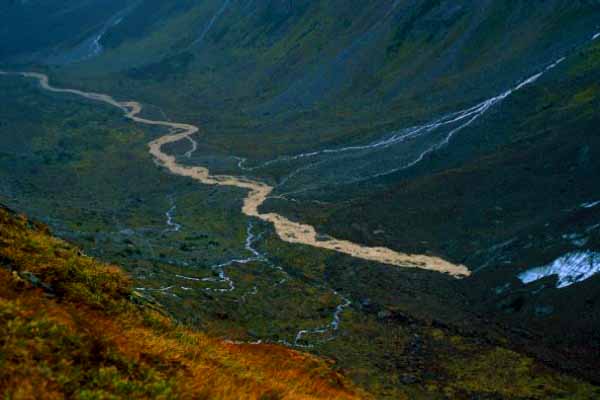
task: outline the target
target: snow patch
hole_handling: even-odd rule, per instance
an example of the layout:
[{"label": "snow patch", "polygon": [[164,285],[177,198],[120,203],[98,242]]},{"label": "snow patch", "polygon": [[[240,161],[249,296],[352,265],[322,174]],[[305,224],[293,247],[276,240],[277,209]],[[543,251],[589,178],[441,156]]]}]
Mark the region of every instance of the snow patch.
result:
[{"label": "snow patch", "polygon": [[566,254],[548,265],[534,268],[519,274],[518,277],[524,284],[528,284],[549,276],[558,275],[557,288],[564,288],[579,282],[585,281],[600,272],[600,253],[591,251],[579,251]]},{"label": "snow patch", "polygon": [[599,205],[600,205],[600,200],[598,201],[596,201],[584,203],[580,205],[583,208],[590,209],[588,208],[593,208]]}]

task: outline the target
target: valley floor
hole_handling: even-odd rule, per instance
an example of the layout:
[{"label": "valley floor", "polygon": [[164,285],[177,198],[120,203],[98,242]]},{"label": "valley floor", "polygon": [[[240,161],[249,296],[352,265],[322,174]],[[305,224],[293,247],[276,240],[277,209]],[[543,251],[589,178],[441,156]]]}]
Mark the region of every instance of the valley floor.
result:
[{"label": "valley floor", "polygon": [[[365,395],[331,370],[330,363],[271,344],[242,344],[263,339],[310,349],[316,354],[335,359],[348,378],[380,399],[430,399],[487,397],[513,399],[579,398],[588,400],[599,394],[597,388],[514,351],[505,339],[471,332],[416,314],[407,304],[426,310],[441,306],[432,301],[433,291],[449,305],[453,301],[451,287],[455,279],[436,272],[396,268],[354,259],[345,255],[285,242],[262,221],[256,228],[240,223],[239,202],[232,202],[233,216],[217,216],[220,205],[201,203],[198,198],[215,196],[216,191],[175,186],[181,178],[158,173],[177,196],[165,198],[157,232],[151,234],[143,198],[156,198],[156,192],[138,198],[127,192],[126,201],[134,201],[136,211],[127,222],[118,220],[116,213],[105,221],[108,231],[95,223],[106,218],[89,207],[115,206],[116,192],[103,199],[107,191],[94,191],[96,183],[119,179],[111,170],[99,171],[84,150],[75,161],[49,147],[52,158],[46,159],[43,142],[35,140],[43,164],[27,163],[34,170],[16,169],[25,178],[16,184],[4,177],[14,202],[32,195],[31,209],[46,216],[53,208],[33,207],[48,199],[37,195],[38,179],[55,179],[56,174],[41,175],[35,166],[84,174],[88,167],[97,174],[90,189],[94,200],[85,207],[55,204],[67,209],[63,222],[53,221],[66,237],[70,235],[98,253],[121,259],[134,278],[138,290],[113,282],[128,279],[113,268],[107,277],[98,263],[80,254],[75,247],[49,237],[46,229],[4,211],[0,239],[0,261],[8,272],[4,274],[7,308],[5,326],[25,326],[5,333],[9,353],[1,380],[11,389],[14,379],[24,379],[21,370],[33,378],[32,388],[46,385],[51,390],[89,393],[121,390],[144,397],[158,397],[163,389],[185,399],[189,376],[169,376],[184,367],[201,387],[193,390],[207,390],[197,374],[208,372],[192,363],[203,359],[217,370],[207,370],[219,380],[220,373],[236,377],[238,364],[227,355],[248,352],[257,358],[241,359],[244,383],[230,389],[228,380],[207,398],[251,398],[266,395],[276,398],[300,398],[314,396],[340,398]],[[136,151],[143,151],[144,136],[131,129],[122,137],[110,123],[116,114],[90,117],[84,113],[61,119],[72,126],[76,135],[82,119],[91,124],[101,123],[106,135],[72,137],[72,142],[100,140],[96,148],[136,139]],[[241,225],[241,241],[248,257],[230,256],[231,250],[200,233],[196,215],[179,215],[200,209],[211,217],[203,223]],[[301,372],[283,376],[284,370],[260,372],[260,368],[294,365],[297,360],[314,360],[317,377],[305,389]],[[191,254],[235,261],[215,263],[210,274],[172,255]],[[209,336],[179,327],[162,314],[166,309],[179,321],[205,329]],[[98,351],[104,365],[116,360],[129,366],[97,370],[94,364]],[[202,339],[211,345],[207,352],[226,356],[225,367],[203,353]],[[40,101],[38,89],[26,90],[22,102],[55,101],[54,97]],[[38,318],[60,314],[62,327],[44,319],[38,329]],[[60,190],[56,198],[76,205],[79,200]],[[122,174],[129,174],[136,164],[127,157],[115,157],[128,163]],[[39,371],[34,361],[50,356],[56,353]],[[242,193],[232,191],[217,199],[244,197]],[[142,160],[138,180],[150,173]],[[115,148],[100,152],[102,157],[114,157]],[[70,330],[80,327],[87,332],[82,338]],[[12,155],[2,154],[2,162],[16,162]],[[254,370],[260,376],[261,387],[252,382]],[[130,299],[150,310],[140,313]],[[283,357],[286,361],[269,359],[264,352]],[[70,359],[85,363],[70,370]],[[33,296],[21,310],[14,305]],[[233,243],[238,234],[235,230],[226,234]],[[233,339],[227,342],[209,338],[213,335]],[[90,216],[75,216],[77,210],[86,210]],[[62,111],[60,102],[48,115]],[[69,113],[79,108],[75,102],[67,108]],[[53,125],[56,121],[46,120],[39,126]],[[87,179],[79,179],[75,185],[89,184]],[[52,364],[64,369],[46,371]],[[115,334],[125,326],[125,337]],[[89,378],[92,386],[80,388]],[[66,313],[54,307],[68,306]],[[53,141],[52,135],[44,135],[44,140]],[[15,346],[25,342],[25,351]],[[116,351],[126,351],[126,360]],[[207,240],[205,250],[197,246]],[[62,135],[64,129],[50,129]],[[85,267],[92,265],[92,277]],[[95,105],[81,108],[94,111]],[[148,380],[138,385],[134,379]],[[119,230],[111,237],[108,230]],[[282,381],[273,389],[267,386]],[[120,251],[108,253],[113,246]]]}]

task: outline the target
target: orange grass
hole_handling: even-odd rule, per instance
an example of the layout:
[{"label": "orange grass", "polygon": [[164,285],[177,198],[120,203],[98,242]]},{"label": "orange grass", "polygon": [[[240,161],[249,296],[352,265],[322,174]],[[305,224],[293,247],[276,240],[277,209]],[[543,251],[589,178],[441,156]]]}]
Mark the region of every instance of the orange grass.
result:
[{"label": "orange grass", "polygon": [[42,398],[47,399],[75,398],[86,399],[150,398],[171,399],[347,399],[368,398],[333,368],[330,361],[275,345],[256,345],[234,344],[212,338],[179,325],[153,307],[136,304],[144,301],[131,289],[128,278],[118,268],[101,263],[80,253],[77,248],[50,236],[43,226],[35,225],[0,208],[0,393],[3,398],[18,399]]}]

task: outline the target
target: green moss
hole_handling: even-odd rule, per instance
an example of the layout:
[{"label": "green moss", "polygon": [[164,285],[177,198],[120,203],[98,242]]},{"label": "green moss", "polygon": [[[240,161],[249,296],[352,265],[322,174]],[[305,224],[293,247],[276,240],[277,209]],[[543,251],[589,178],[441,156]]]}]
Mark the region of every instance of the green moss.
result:
[{"label": "green moss", "polygon": [[475,354],[471,357],[455,360],[447,360],[448,364],[444,365],[449,375],[447,391],[454,396],[461,393],[480,394],[494,394],[503,398],[511,399],[516,398],[541,399],[592,399],[600,393],[598,389],[590,385],[583,385],[578,381],[572,378],[551,373],[538,365],[531,359],[500,347]]}]

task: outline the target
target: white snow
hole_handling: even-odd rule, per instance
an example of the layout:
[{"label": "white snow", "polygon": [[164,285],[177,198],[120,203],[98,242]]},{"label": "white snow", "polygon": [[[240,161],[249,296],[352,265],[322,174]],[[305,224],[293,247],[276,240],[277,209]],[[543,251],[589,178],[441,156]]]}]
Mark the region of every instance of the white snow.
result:
[{"label": "white snow", "polygon": [[600,253],[591,251],[577,251],[565,255],[557,259],[553,262],[545,266],[533,268],[518,275],[518,278],[525,284],[531,283],[549,276],[558,275],[557,288],[564,288],[579,282],[585,281],[600,272]]},{"label": "white snow", "polygon": [[581,204],[581,207],[587,209],[595,207],[598,205],[600,205],[600,201],[592,201],[594,202],[590,202]]}]

